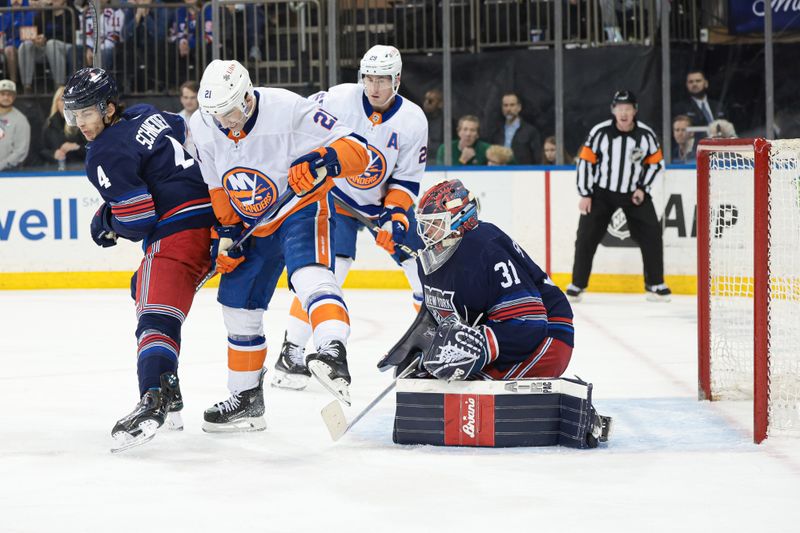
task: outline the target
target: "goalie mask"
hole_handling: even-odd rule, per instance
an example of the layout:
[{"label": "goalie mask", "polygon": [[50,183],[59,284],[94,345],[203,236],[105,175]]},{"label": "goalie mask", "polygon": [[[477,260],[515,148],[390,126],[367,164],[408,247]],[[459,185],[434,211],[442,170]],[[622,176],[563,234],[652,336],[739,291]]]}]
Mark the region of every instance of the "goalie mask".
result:
[{"label": "goalie mask", "polygon": [[427,275],[435,271],[453,255],[465,232],[473,229],[478,226],[479,203],[473,194],[465,188],[460,180],[446,180],[431,187],[420,200],[416,211],[417,231],[426,247],[418,254],[424,271]]}]

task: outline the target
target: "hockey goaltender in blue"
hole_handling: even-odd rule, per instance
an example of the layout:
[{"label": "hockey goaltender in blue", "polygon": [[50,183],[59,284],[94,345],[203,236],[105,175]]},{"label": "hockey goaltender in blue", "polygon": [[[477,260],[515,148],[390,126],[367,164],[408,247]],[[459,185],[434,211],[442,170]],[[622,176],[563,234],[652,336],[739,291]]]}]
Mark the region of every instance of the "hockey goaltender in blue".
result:
[{"label": "hockey goaltender in blue", "polygon": [[397,404],[393,437],[395,443],[493,447],[562,445],[579,448],[593,448],[608,440],[612,418],[598,415],[592,404],[592,385],[579,379],[561,378],[570,360],[573,346],[572,310],[564,294],[514,240],[493,224],[478,219],[479,203],[459,180],[448,180],[432,186],[422,197],[417,208],[418,232],[425,246],[418,255],[418,268],[424,291],[424,304],[412,326],[377,365],[382,370],[393,368],[409,377],[397,381]]}]

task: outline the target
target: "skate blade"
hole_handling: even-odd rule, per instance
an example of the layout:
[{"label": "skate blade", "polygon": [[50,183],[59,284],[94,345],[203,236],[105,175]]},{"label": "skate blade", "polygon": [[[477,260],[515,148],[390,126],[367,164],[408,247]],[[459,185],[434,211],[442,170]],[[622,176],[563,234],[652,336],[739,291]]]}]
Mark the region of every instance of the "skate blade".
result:
[{"label": "skate blade", "polygon": [[325,424],[333,441],[338,441],[345,433],[347,429],[347,421],[340,402],[336,400],[334,400],[323,408],[321,412],[322,417]]},{"label": "skate blade", "polygon": [[671,297],[669,295],[663,296],[653,293],[647,293],[646,300],[650,302],[661,303],[667,303],[671,301]]},{"label": "skate blade", "polygon": [[135,436],[123,431],[118,432],[112,435],[116,445],[110,449],[111,453],[119,453],[135,447],[141,446],[153,439],[159,427],[158,423],[154,420],[146,420],[139,424],[140,433]]},{"label": "skate blade", "polygon": [[266,429],[266,423],[264,417],[253,417],[243,418],[230,423],[220,424],[204,421],[202,430],[207,433],[226,433],[249,432],[262,431]]},{"label": "skate blade", "polygon": [[182,431],[184,428],[184,424],[180,412],[171,412],[167,414],[167,418],[164,425],[165,425],[166,429],[173,431]]},{"label": "skate blade", "polygon": [[291,390],[302,390],[306,388],[310,377],[300,374],[289,374],[275,368],[275,374],[271,382],[271,386],[273,387]]},{"label": "skate blade", "polygon": [[349,392],[349,385],[344,378],[339,378],[331,379],[330,375],[333,371],[329,365],[319,360],[312,360],[307,363],[308,368],[317,380],[330,392],[339,400],[350,406],[351,402]]},{"label": "skate blade", "polygon": [[582,298],[582,296],[581,295],[575,296],[567,295],[567,298],[569,302],[573,303],[577,303],[581,302]]}]

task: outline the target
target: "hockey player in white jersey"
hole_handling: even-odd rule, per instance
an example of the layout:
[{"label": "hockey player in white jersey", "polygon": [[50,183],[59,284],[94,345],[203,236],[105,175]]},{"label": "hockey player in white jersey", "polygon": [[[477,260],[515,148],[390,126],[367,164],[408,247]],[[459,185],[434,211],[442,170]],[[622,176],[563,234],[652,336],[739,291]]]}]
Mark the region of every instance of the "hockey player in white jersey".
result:
[{"label": "hockey player in white jersey", "polygon": [[[332,189],[334,176],[362,175],[369,161],[367,142],[315,103],[283,89],[253,88],[247,71],[239,62],[215,60],[205,69],[198,94],[200,111],[189,120],[203,176],[209,187],[214,211],[220,223],[212,249],[216,256],[216,268],[222,275],[218,294],[228,335],[229,398],[205,411],[204,431],[249,431],[265,429],[262,385],[267,347],[263,329],[263,316],[282,270],[286,265],[290,286],[311,318],[316,351],[307,357],[306,364],[323,385],[341,400],[349,403],[349,377],[345,346],[349,332],[349,317],[340,288],[333,273]],[[260,223],[241,251],[232,247],[233,241],[291,187],[295,194],[267,223]]]},{"label": "hockey player in white jersey", "polygon": [[[415,250],[423,247],[416,231],[413,210],[426,164],[428,135],[427,120],[420,107],[399,95],[402,64],[400,52],[393,46],[377,45],[369,49],[361,60],[357,84],[341,84],[309,97],[369,141],[370,166],[362,175],[336,178],[333,194],[350,208],[375,222],[380,229],[376,236],[377,244],[387,250],[403,269],[412,289],[417,310],[422,300],[422,289],[414,259],[394,246],[401,243]],[[312,324],[300,301],[295,299],[291,307],[288,325],[280,357],[276,365],[272,385],[298,390],[306,387],[310,374],[304,363],[304,349],[312,334]],[[337,207],[335,245],[336,280],[342,286],[356,255],[356,235],[363,225],[344,210]]]}]

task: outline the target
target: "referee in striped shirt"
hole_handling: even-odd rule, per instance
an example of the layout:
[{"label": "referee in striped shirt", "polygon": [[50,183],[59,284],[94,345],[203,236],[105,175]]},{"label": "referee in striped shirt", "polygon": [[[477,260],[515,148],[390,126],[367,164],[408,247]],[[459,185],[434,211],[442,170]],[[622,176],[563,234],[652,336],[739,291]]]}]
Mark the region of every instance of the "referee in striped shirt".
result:
[{"label": "referee in striped shirt", "polygon": [[577,187],[581,198],[579,204],[580,216],[575,247],[572,281],[566,292],[571,301],[577,302],[588,285],[594,255],[616,210],[621,207],[625,215],[632,239],[639,244],[643,258],[645,287],[649,301],[669,301],[670,291],[663,280],[663,254],[662,229],[655,211],[649,191],[654,181],[664,170],[663,155],[654,131],[646,125],[635,120],[638,105],[632,91],[619,91],[614,94],[611,105],[612,118],[594,126],[579,154],[577,168]]}]

